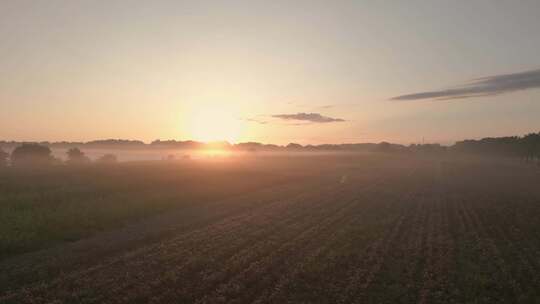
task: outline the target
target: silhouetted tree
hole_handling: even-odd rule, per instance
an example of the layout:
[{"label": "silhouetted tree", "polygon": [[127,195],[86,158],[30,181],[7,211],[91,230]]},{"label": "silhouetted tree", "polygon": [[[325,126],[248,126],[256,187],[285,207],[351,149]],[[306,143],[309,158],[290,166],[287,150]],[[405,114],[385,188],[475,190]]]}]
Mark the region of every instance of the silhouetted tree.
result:
[{"label": "silhouetted tree", "polygon": [[528,162],[534,161],[538,162],[540,159],[540,133],[532,133],[521,137],[516,136],[492,138],[484,138],[480,140],[466,140],[458,142],[451,148],[453,151],[486,155],[512,157],[519,157]]},{"label": "silhouetted tree", "polygon": [[117,159],[116,155],[112,154],[106,154],[102,156],[97,160],[97,161],[102,164],[112,164],[117,163]]},{"label": "silhouetted tree", "polygon": [[521,139],[521,143],[523,154],[524,152],[524,157],[526,161],[534,161],[540,159],[540,133],[530,133],[532,134],[528,134]]},{"label": "silhouetted tree", "polygon": [[7,166],[7,163],[9,155],[8,153],[4,151],[0,148],[0,167],[4,167]]},{"label": "silhouetted tree", "polygon": [[90,160],[80,149],[76,148],[70,148],[66,153],[68,157],[67,163],[75,165],[79,164],[86,164],[90,162]]},{"label": "silhouetted tree", "polygon": [[375,151],[382,152],[392,152],[392,144],[382,141],[384,142],[380,142],[375,149]]},{"label": "silhouetted tree", "polygon": [[304,147],[302,145],[295,143],[289,143],[286,147],[286,149],[291,150],[300,150]]},{"label": "silhouetted tree", "polygon": [[16,166],[29,165],[40,165],[51,164],[55,158],[52,157],[50,148],[48,147],[37,144],[24,144],[14,149],[11,155],[11,159],[12,165]]},{"label": "silhouetted tree", "polygon": [[243,142],[245,143],[239,143],[234,145],[235,149],[239,150],[252,152],[256,152],[262,149],[263,145],[261,143],[255,142]]},{"label": "silhouetted tree", "polygon": [[86,143],[87,146],[106,147],[111,147],[132,148],[140,148],[145,146],[144,142],[137,140],[133,140],[113,139],[109,139],[105,140],[100,140],[90,141]]},{"label": "silhouetted tree", "polygon": [[447,148],[438,144],[412,144],[406,149],[411,152],[419,153],[424,154],[439,154],[443,153],[447,151]]}]

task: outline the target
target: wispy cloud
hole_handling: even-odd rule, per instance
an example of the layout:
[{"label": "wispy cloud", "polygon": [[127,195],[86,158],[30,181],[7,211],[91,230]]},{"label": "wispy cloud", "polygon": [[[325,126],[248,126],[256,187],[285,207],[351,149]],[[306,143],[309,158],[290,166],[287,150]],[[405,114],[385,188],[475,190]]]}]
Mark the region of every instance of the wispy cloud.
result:
[{"label": "wispy cloud", "polygon": [[272,117],[277,118],[284,120],[303,121],[303,122],[316,123],[324,123],[339,122],[343,122],[346,120],[339,118],[335,118],[324,116],[318,113],[297,113],[295,114],[280,114],[272,115]]},{"label": "wispy cloud", "polygon": [[402,95],[391,98],[391,100],[409,100],[432,99],[455,99],[479,97],[484,96],[495,95],[529,89],[540,88],[540,69],[523,72],[490,76],[474,79],[467,84],[444,90],[422,92]]},{"label": "wispy cloud", "polygon": [[323,109],[340,108],[349,108],[358,107],[362,105],[359,103],[337,103],[335,104],[328,104],[316,107],[316,109]]},{"label": "wispy cloud", "polygon": [[254,118],[243,118],[242,120],[249,122],[252,122],[260,124],[266,124],[270,123],[268,121]]}]

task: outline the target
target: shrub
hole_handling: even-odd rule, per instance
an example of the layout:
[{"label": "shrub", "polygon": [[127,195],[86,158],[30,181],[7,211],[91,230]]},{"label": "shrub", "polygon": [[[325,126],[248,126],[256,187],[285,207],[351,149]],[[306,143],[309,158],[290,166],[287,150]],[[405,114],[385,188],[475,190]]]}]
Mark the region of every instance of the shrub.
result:
[{"label": "shrub", "polygon": [[66,153],[68,158],[67,163],[76,165],[77,164],[86,164],[90,162],[90,160],[80,149],[76,148],[70,148]]},{"label": "shrub", "polygon": [[98,159],[99,164],[100,163],[105,164],[112,164],[117,163],[117,159],[116,155],[112,154],[106,154],[102,156]]},{"label": "shrub", "polygon": [[51,151],[49,147],[38,145],[40,144],[23,144],[15,148],[11,154],[11,161],[12,165],[17,166],[24,166],[41,165],[52,164],[54,159],[51,154]]},{"label": "shrub", "polygon": [[8,153],[4,151],[0,148],[0,167],[8,166],[7,165],[7,163],[9,155]]}]

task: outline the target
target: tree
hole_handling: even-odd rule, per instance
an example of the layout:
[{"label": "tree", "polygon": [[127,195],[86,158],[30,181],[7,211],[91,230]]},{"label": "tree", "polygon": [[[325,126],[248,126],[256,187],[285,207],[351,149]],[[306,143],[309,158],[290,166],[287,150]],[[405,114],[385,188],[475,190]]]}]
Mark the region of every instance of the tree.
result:
[{"label": "tree", "polygon": [[68,157],[67,163],[70,164],[86,164],[90,162],[90,160],[80,149],[76,148],[70,148],[66,153]]},{"label": "tree", "polygon": [[48,147],[33,143],[28,144],[23,144],[14,149],[11,155],[11,160],[13,166],[18,166],[41,165],[52,164],[53,159],[50,148]]},{"label": "tree", "polygon": [[299,144],[295,143],[290,143],[285,147],[289,150],[299,150],[303,148],[303,146]]},{"label": "tree", "polygon": [[376,151],[383,152],[390,152],[392,147],[390,143],[384,141],[377,144]]},{"label": "tree", "polygon": [[7,165],[7,163],[9,155],[8,153],[4,151],[0,148],[0,167],[8,166]]},{"label": "tree", "polygon": [[117,163],[117,159],[116,155],[112,154],[106,154],[102,156],[98,159],[99,164],[100,163],[105,164],[112,164]]},{"label": "tree", "polygon": [[540,133],[530,133],[532,134],[528,134],[522,138],[521,143],[522,144],[525,158],[526,161],[536,161],[534,160],[540,158]]}]

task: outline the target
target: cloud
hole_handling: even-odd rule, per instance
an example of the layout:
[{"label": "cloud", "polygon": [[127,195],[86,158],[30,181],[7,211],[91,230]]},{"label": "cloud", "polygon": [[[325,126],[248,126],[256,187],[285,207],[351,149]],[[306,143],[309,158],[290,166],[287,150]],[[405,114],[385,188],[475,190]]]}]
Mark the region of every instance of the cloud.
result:
[{"label": "cloud", "polygon": [[529,89],[540,88],[540,69],[537,69],[518,73],[504,74],[491,76],[474,79],[467,84],[444,90],[422,92],[403,95],[391,98],[391,100],[409,100],[432,99],[450,99],[469,98],[495,95]]},{"label": "cloud", "polygon": [[340,122],[344,122],[345,120],[339,118],[335,118],[324,116],[318,113],[297,113],[295,114],[280,114],[272,115],[272,117],[277,118],[284,120],[291,120],[308,122],[313,123],[323,123]]},{"label": "cloud", "polygon": [[245,119],[241,119],[248,122],[252,122],[260,124],[268,124],[269,122],[267,121],[254,118],[243,118]]},{"label": "cloud", "polygon": [[357,107],[361,105],[358,103],[337,103],[335,104],[330,104],[319,106],[318,105],[317,109],[323,109],[340,108],[346,108]]}]

